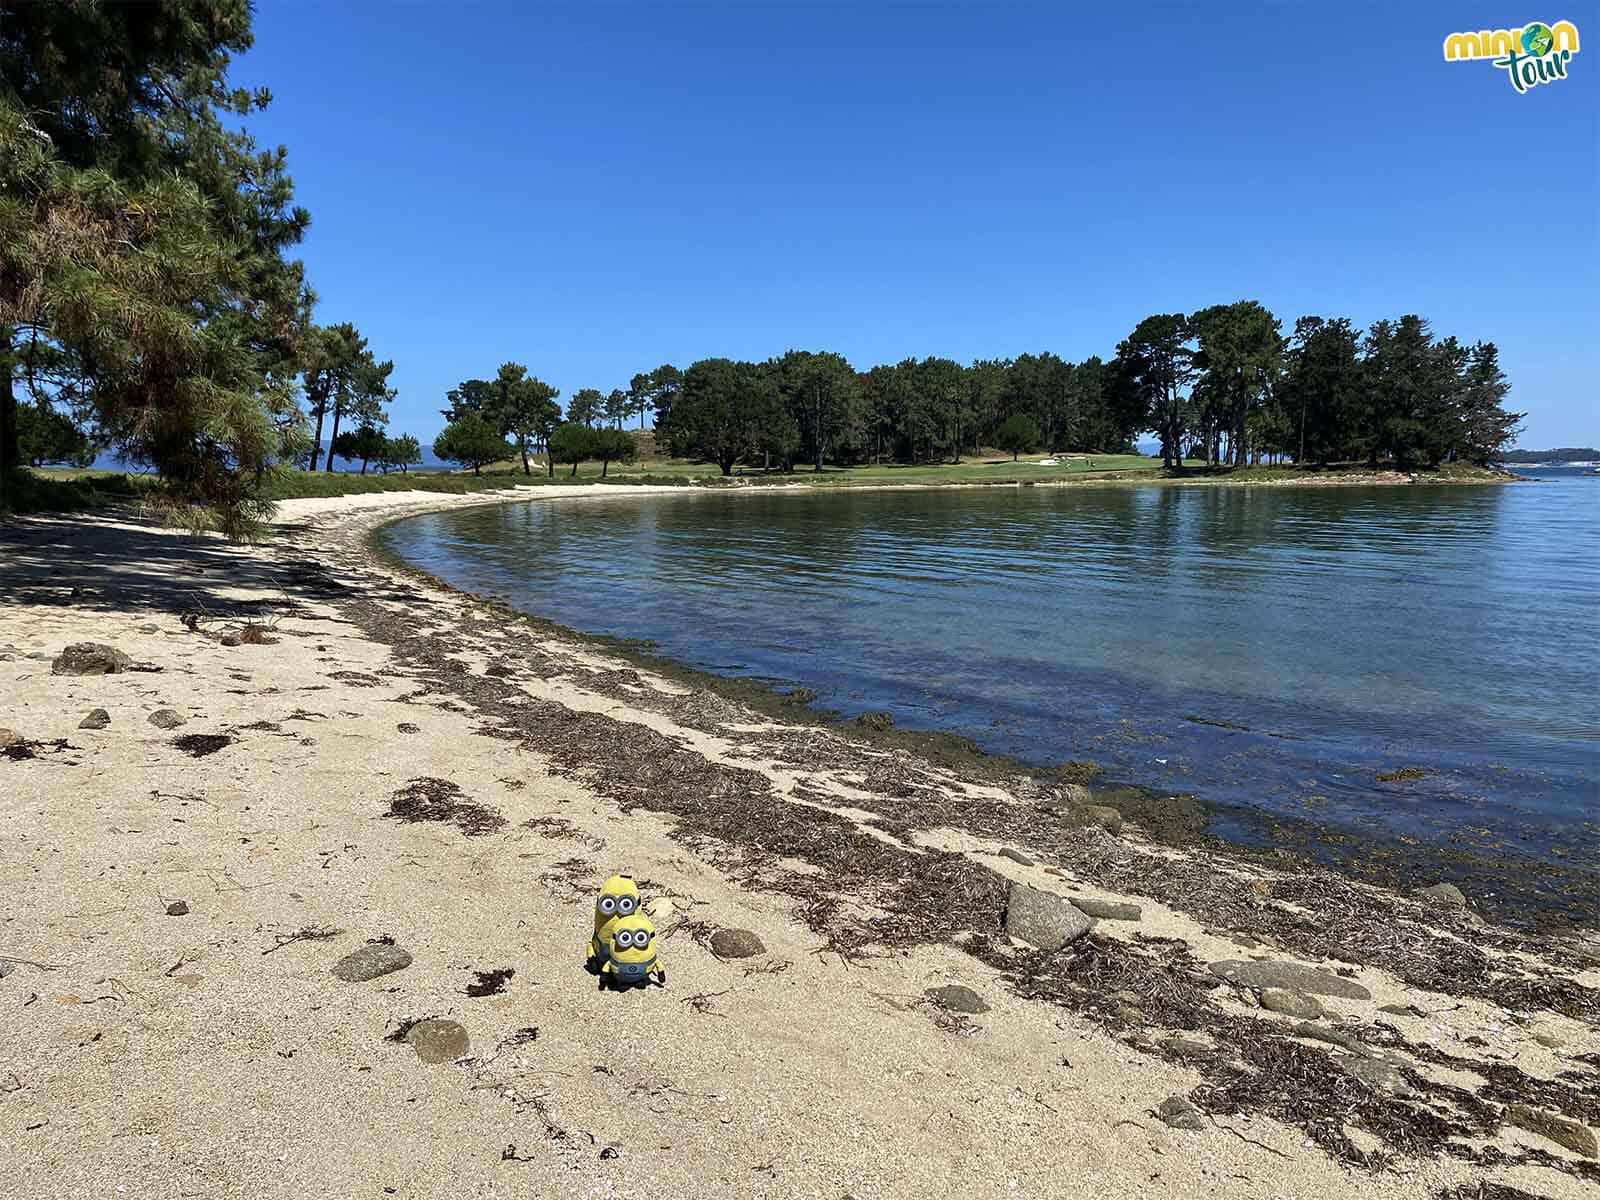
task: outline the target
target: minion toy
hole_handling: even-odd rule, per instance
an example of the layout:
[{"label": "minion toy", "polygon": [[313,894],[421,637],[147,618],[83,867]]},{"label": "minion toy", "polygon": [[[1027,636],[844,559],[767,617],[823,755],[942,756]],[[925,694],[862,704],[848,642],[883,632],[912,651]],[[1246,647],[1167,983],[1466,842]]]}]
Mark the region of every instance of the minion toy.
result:
[{"label": "minion toy", "polygon": [[591,963],[601,963],[607,958],[607,928],[617,919],[630,916],[638,911],[641,901],[639,889],[631,876],[613,875],[604,882],[596,902],[593,936],[589,945],[589,959]]},{"label": "minion toy", "polygon": [[600,985],[603,989],[609,981],[613,987],[622,988],[654,982],[665,985],[665,971],[655,948],[655,930],[648,918],[636,913],[615,919],[606,926],[606,952],[600,975]]}]

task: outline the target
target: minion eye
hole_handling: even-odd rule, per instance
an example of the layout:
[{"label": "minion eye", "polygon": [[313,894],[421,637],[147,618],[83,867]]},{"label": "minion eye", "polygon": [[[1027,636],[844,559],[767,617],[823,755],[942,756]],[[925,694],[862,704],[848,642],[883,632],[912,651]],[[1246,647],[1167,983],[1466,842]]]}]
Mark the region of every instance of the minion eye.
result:
[{"label": "minion eye", "polygon": [[627,930],[621,930],[616,935],[616,940],[617,944],[625,948],[632,947],[633,943],[633,934]]},{"label": "minion eye", "polygon": [[635,898],[629,896],[625,896],[618,899],[616,905],[618,911],[624,915],[631,914],[637,906]]},{"label": "minion eye", "polygon": [[635,945],[642,948],[648,945],[651,939],[651,935],[650,931],[644,930],[636,931],[635,938]]},{"label": "minion eye", "polygon": [[607,896],[602,896],[598,902],[598,907],[601,912],[608,915],[615,912],[617,905],[615,900],[611,897]]}]

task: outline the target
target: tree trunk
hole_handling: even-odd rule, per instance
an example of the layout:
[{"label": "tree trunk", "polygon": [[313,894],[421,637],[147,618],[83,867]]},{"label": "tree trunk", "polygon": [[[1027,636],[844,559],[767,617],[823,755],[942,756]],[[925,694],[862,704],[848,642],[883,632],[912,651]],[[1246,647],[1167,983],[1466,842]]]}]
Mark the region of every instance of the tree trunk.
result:
[{"label": "tree trunk", "polygon": [[316,470],[321,448],[321,438],[324,418],[326,411],[326,404],[318,407],[315,440],[309,458],[307,470],[312,472]]},{"label": "tree trunk", "polygon": [[547,446],[546,454],[547,458],[547,477],[553,479],[554,475],[554,461],[553,454],[550,454]]},{"label": "tree trunk", "polygon": [[12,355],[12,329],[0,329],[0,369],[5,375],[3,386],[0,390],[0,506],[7,500],[9,492],[8,476],[20,463],[18,404],[14,390],[14,363]]},{"label": "tree trunk", "polygon": [[530,476],[531,472],[527,444],[525,439],[519,439],[519,447],[525,476]]},{"label": "tree trunk", "polygon": [[480,465],[475,463],[473,467],[475,477],[476,476],[481,476],[481,472]]},{"label": "tree trunk", "polygon": [[575,459],[572,464],[571,477],[575,477],[578,471],[579,461]]},{"label": "tree trunk", "polygon": [[606,478],[608,469],[609,461],[608,459],[602,459],[602,478]]},{"label": "tree trunk", "polygon": [[335,404],[334,411],[334,417],[325,469],[326,472],[331,472],[333,468],[334,453],[333,444],[337,438],[341,414],[339,407]]},{"label": "tree trunk", "polygon": [[363,458],[360,474],[364,477],[367,472],[368,460]]}]

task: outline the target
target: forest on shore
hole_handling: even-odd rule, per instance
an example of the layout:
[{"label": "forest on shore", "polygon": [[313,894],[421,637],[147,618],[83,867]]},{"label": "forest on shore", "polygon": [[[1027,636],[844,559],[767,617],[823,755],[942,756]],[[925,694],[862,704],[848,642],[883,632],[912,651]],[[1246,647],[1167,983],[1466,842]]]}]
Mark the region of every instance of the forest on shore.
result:
[{"label": "forest on shore", "polygon": [[[248,533],[268,509],[266,484],[284,469],[332,469],[334,458],[403,471],[423,456],[417,437],[387,433],[394,369],[353,322],[322,320],[317,295],[294,251],[311,219],[295,201],[284,148],[260,148],[241,124],[268,104],[269,93],[229,87],[229,62],[252,44],[248,0],[175,0],[159,5],[0,3],[0,479],[0,509],[17,507],[29,464],[86,463],[102,450],[157,473],[162,500],[192,525]],[[1159,438],[1164,465],[1389,460],[1401,465],[1491,461],[1513,441],[1521,415],[1504,407],[1509,388],[1493,344],[1437,335],[1419,315],[1380,320],[1363,330],[1347,317],[1301,316],[1291,330],[1255,299],[1142,319],[1108,355],[1072,363],[1049,351],[967,363],[931,356],[861,369],[836,352],[793,350],[758,363],[715,358],[639,372],[624,389],[578,388],[568,399],[517,361],[449,390],[435,453],[465,469],[518,459],[524,472],[590,461],[630,461],[637,447],[623,427],[653,415],[657,446],[721,468],[953,462],[978,449],[1121,452],[1146,432]]]}]

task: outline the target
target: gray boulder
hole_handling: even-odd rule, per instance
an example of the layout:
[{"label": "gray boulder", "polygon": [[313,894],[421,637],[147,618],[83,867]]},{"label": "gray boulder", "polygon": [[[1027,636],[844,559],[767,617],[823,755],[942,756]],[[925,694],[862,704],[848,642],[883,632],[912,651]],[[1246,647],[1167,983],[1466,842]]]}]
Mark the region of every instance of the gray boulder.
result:
[{"label": "gray boulder", "polygon": [[1020,883],[1013,883],[1009,891],[1005,920],[1007,934],[1047,951],[1055,951],[1088,932],[1094,923],[1092,918],[1074,905],[1065,897],[1042,891]]},{"label": "gray boulder", "polygon": [[364,982],[403,969],[413,962],[412,956],[405,950],[397,946],[386,944],[369,944],[359,948],[338,961],[332,969],[332,974],[339,979],[351,982]]},{"label": "gray boulder", "polygon": [[1164,1100],[1155,1110],[1158,1118],[1171,1128],[1190,1131],[1200,1131],[1206,1127],[1202,1112],[1190,1101],[1175,1095]]},{"label": "gray boulder", "polygon": [[1338,1055],[1334,1057],[1335,1065],[1346,1075],[1361,1082],[1376,1091],[1403,1097],[1414,1095],[1413,1090],[1405,1081],[1398,1067],[1393,1063],[1384,1059],[1350,1055]]},{"label": "gray boulder", "polygon": [[1467,907],[1467,900],[1463,892],[1455,885],[1448,883],[1441,883],[1422,889],[1416,893],[1417,898],[1424,901],[1431,907],[1438,909],[1458,909]]},{"label": "gray boulder", "polygon": [[1230,982],[1257,989],[1273,987],[1293,989],[1316,996],[1326,996],[1354,1000],[1371,1000],[1371,993],[1360,984],[1322,969],[1291,962],[1243,960],[1226,960],[1211,964],[1210,972]]},{"label": "gray boulder", "polygon": [[963,985],[954,984],[927,989],[924,994],[935,1005],[947,1011],[965,1014],[979,1014],[989,1011],[989,1005],[972,989]]},{"label": "gray boulder", "polygon": [[1270,1011],[1292,1017],[1313,1020],[1324,1016],[1324,1008],[1314,996],[1291,988],[1277,987],[1262,988],[1259,997],[1262,1007]]},{"label": "gray boulder", "polygon": [[121,673],[128,670],[132,662],[129,656],[112,646],[98,643],[85,642],[68,645],[53,661],[52,675],[100,675]]},{"label": "gray boulder", "polygon": [[1018,850],[1008,847],[999,851],[999,855],[1008,859],[1022,866],[1031,866],[1035,865],[1032,859]]},{"label": "gray boulder", "polygon": [[185,724],[187,719],[175,710],[168,708],[153,711],[148,718],[149,723],[163,730],[169,730]]},{"label": "gray boulder", "polygon": [[106,728],[110,723],[110,714],[103,708],[97,708],[90,711],[79,724],[79,729],[97,730]]},{"label": "gray boulder", "polygon": [[1142,919],[1142,908],[1134,903],[1089,898],[1072,897],[1071,903],[1086,914],[1099,919],[1136,922]]}]

